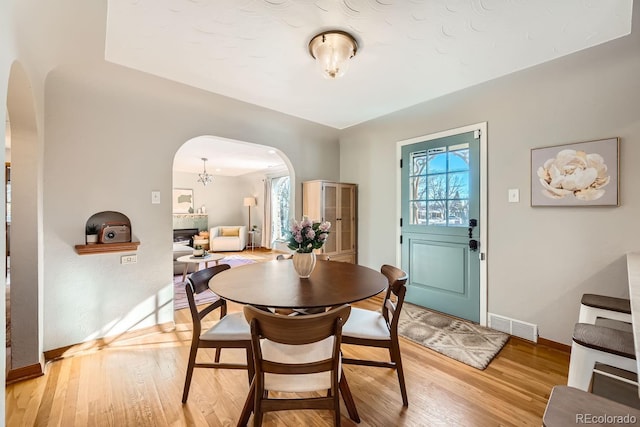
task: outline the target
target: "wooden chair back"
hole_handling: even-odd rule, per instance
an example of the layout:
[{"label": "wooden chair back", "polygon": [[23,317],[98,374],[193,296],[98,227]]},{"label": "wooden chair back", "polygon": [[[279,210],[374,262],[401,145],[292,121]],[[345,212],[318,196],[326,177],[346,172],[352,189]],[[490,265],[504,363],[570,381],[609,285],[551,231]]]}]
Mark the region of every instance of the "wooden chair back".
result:
[{"label": "wooden chair back", "polygon": [[[340,371],[340,350],[342,326],[350,315],[351,307],[346,304],[335,309],[319,314],[296,316],[284,316],[270,313],[248,305],[244,307],[245,318],[250,322],[255,375],[239,425],[245,425],[253,405],[254,425],[261,425],[264,412],[287,409],[334,409],[334,425],[340,425],[340,414],[339,393],[347,394],[345,401],[351,417],[360,421],[344,376]],[[296,359],[296,350],[292,348],[282,348],[272,354],[285,354],[282,360],[271,360],[263,355],[263,346],[272,346],[268,341],[281,345],[293,346],[316,345],[321,346],[322,350],[314,354],[327,354],[327,346],[331,345],[330,357],[317,360],[308,358],[309,346],[304,349],[306,360]],[[270,400],[269,393],[272,384],[286,385],[282,388],[277,388],[273,391],[308,391],[321,389],[327,393],[325,397],[278,398]],[[304,374],[318,374],[330,372],[330,379],[312,379]],[[284,381],[269,382],[267,375],[290,376]],[[314,384],[308,389],[296,389],[295,381],[304,388],[310,380]],[[306,377],[294,378],[298,374]],[[315,388],[316,383],[320,388]]]},{"label": "wooden chair back", "polygon": [[404,271],[394,266],[384,264],[381,268],[381,273],[386,276],[389,284],[383,301],[382,314],[386,321],[387,325],[391,331],[397,333],[397,327],[399,319],[399,314],[403,304],[406,292],[406,284],[408,277]]},{"label": "wooden chair back", "polygon": [[209,289],[208,283],[211,278],[217,274],[230,268],[229,264],[222,264],[211,267],[192,273],[189,277],[185,286],[185,290],[193,323],[194,333],[197,337],[201,331],[201,320],[212,311],[219,307],[221,308],[221,318],[225,316],[227,311],[226,301],[221,298],[215,301],[200,311],[199,312],[195,300],[195,295],[199,294]]},{"label": "wooden chair back", "polygon": [[[317,314],[302,316],[283,316],[264,311],[250,305],[246,305],[243,310],[247,320],[252,327],[252,335],[257,339],[267,339],[281,344],[296,345],[308,344],[320,341],[334,335],[340,340],[342,326],[349,317],[351,307],[346,304],[330,311]],[[339,349],[339,344],[335,347]]]}]

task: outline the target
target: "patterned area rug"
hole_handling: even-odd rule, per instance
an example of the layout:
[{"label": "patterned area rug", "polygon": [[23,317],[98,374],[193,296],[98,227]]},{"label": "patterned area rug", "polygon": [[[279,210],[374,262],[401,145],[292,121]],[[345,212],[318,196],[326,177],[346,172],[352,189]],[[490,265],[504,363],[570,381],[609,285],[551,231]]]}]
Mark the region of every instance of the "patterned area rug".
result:
[{"label": "patterned area rug", "polygon": [[481,370],[485,369],[493,358],[497,355],[509,338],[508,334],[459,319],[446,316],[409,303],[405,302],[402,309],[398,326],[399,334],[415,342],[465,364]]},{"label": "patterned area rug", "polygon": [[[174,276],[174,310],[178,310],[189,307],[185,289],[186,282],[182,282],[182,274]],[[239,255],[229,255],[219,261],[220,264],[229,264],[232,268],[257,262],[253,260],[245,258]],[[195,296],[196,303],[197,305],[210,303],[216,301],[219,297],[210,290],[207,290]]]}]

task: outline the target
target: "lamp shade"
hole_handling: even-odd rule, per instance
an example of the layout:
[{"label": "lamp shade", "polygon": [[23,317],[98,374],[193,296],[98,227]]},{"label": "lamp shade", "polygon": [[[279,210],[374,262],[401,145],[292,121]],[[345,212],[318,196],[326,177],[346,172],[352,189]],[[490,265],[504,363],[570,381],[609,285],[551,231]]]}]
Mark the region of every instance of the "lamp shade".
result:
[{"label": "lamp shade", "polygon": [[358,48],[356,40],[349,34],[345,32],[336,30],[321,33],[312,38],[309,44],[309,51],[311,55],[317,62],[324,77],[330,79],[334,79],[343,76],[347,71],[350,59],[355,56]]},{"label": "lamp shade", "polygon": [[247,206],[249,207],[256,206],[256,201],[254,197],[245,197],[243,201],[243,206]]}]

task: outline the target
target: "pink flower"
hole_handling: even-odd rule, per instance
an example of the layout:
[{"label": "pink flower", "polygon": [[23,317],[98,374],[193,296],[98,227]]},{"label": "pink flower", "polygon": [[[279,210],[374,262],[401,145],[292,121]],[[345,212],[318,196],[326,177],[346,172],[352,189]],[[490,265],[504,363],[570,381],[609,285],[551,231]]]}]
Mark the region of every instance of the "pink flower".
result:
[{"label": "pink flower", "polygon": [[288,248],[297,252],[302,252],[306,253],[311,252],[315,249],[321,249],[327,240],[331,223],[329,222],[315,222],[305,216],[304,216],[300,222],[293,220],[291,226],[288,239]]}]

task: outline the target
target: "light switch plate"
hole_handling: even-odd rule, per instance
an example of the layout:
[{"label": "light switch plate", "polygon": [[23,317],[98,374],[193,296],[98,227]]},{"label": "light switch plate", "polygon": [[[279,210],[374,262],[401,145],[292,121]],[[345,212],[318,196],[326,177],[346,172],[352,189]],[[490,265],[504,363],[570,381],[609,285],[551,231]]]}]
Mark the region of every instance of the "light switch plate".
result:
[{"label": "light switch plate", "polygon": [[519,189],[509,189],[508,192],[508,201],[511,203],[518,203],[519,201]]},{"label": "light switch plate", "polygon": [[160,204],[160,191],[152,191],[151,196],[151,203],[154,204]]}]

